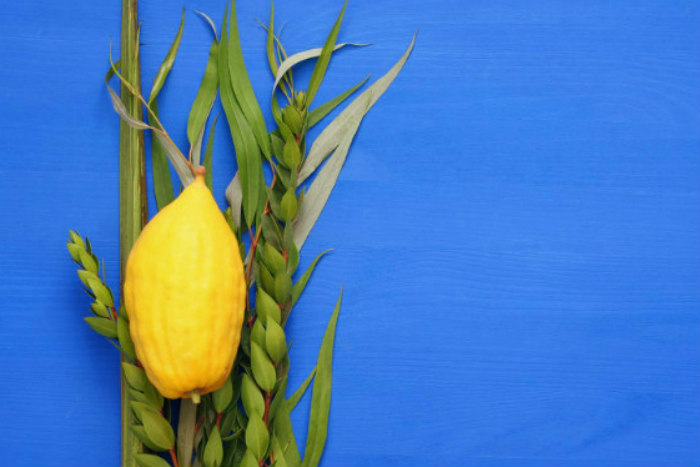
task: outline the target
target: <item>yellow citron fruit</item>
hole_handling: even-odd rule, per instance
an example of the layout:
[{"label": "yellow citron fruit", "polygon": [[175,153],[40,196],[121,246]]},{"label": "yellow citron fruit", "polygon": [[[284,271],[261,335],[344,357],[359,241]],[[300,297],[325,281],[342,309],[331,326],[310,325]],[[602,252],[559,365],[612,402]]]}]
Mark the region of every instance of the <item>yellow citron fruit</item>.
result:
[{"label": "yellow citron fruit", "polygon": [[130,323],[130,332],[137,356],[150,380],[163,396],[174,399],[189,397],[198,403],[200,395],[215,391],[223,385],[230,372],[238,348],[245,307],[245,278],[237,241],[204,181],[204,171],[200,169],[195,180],[172,202],[158,213],[145,227],[133,247],[127,262],[124,286],[124,296]]}]

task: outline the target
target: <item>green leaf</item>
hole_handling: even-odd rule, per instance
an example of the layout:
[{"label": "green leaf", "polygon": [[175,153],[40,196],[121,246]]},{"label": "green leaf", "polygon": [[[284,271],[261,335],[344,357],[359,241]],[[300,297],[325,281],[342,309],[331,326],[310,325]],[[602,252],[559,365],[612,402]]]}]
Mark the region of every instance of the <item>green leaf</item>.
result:
[{"label": "green leaf", "polygon": [[266,264],[270,270],[273,274],[286,270],[286,262],[283,256],[274,246],[269,243],[265,243],[263,247],[264,256],[264,260]]},{"label": "green leaf", "polygon": [[163,416],[156,412],[151,410],[143,410],[141,413],[142,421],[145,432],[154,445],[161,449],[166,450],[173,448],[175,439],[174,433],[172,427],[169,423]]},{"label": "green leaf", "polygon": [[164,451],[168,450],[157,446],[148,436],[143,426],[141,425],[131,425],[130,429],[141,442],[150,449],[154,451]]},{"label": "green leaf", "polygon": [[110,338],[117,338],[117,326],[115,322],[105,318],[97,317],[85,317],[84,319],[90,326],[93,330],[105,337]]},{"label": "green leaf", "polygon": [[138,467],[170,467],[170,465],[167,461],[160,457],[156,455],[150,454],[139,453],[135,455],[135,459]]},{"label": "green leaf", "polygon": [[131,338],[129,330],[129,323],[123,315],[120,315],[117,320],[117,328],[118,338],[122,351],[128,356],[135,359],[136,357],[134,345]]},{"label": "green leaf", "polygon": [[205,182],[209,189],[213,192],[213,171],[212,167],[213,163],[213,144],[216,124],[220,115],[217,115],[211,125],[206,146],[204,159],[202,164],[206,169],[205,178]]},{"label": "green leaf", "polygon": [[274,455],[275,463],[275,467],[288,467],[288,464],[284,455],[284,451],[277,437],[273,437],[271,444],[271,447]]},{"label": "green leaf", "polygon": [[144,395],[146,399],[146,403],[150,405],[153,409],[159,411],[163,406],[164,402],[164,398],[152,384],[151,384],[149,380],[144,390]]},{"label": "green leaf", "polygon": [[266,28],[267,32],[266,41],[266,53],[270,70],[273,76],[273,77],[277,74],[278,66],[275,53],[274,44],[274,2],[271,0],[271,5],[269,25]]},{"label": "green leaf", "polygon": [[301,459],[292,426],[289,414],[291,409],[287,405],[286,401],[282,401],[273,421],[274,425],[274,431],[275,435],[279,440],[281,446],[284,452],[285,457],[289,465],[298,466],[301,464]]},{"label": "green leaf", "polygon": [[307,120],[308,129],[309,128],[313,127],[341,103],[366,83],[369,78],[369,76],[346,91],[320,106],[310,111]]},{"label": "green leaf", "polygon": [[146,375],[144,371],[140,368],[130,363],[126,362],[122,362],[122,367],[127,381],[130,386],[136,390],[143,391],[149,383]]},{"label": "green leaf", "polygon": [[109,307],[113,306],[113,301],[112,296],[108,288],[97,278],[88,278],[87,280],[89,288],[93,293],[98,301]]},{"label": "green leaf", "polygon": [[[198,92],[192,105],[188,119],[187,130],[188,139],[192,148],[196,146],[197,141],[200,141],[199,147],[201,147],[201,140],[206,121],[212,109],[217,93],[219,78],[218,66],[219,46],[218,42],[215,38],[209,50],[209,57],[201,83]],[[192,149],[193,155],[193,160],[199,160],[199,152]]]},{"label": "green leaf", "polygon": [[262,347],[265,345],[265,329],[262,323],[262,319],[256,319],[251,332],[250,337],[251,341]]},{"label": "green leaf", "polygon": [[319,260],[333,249],[329,249],[320,253],[313,261],[309,266],[302,276],[294,285],[292,289],[292,304],[295,304],[297,302],[306,286]]},{"label": "green leaf", "polygon": [[236,9],[236,1],[231,0],[230,29],[228,45],[228,67],[232,87],[241,109],[253,132],[256,140],[266,158],[271,159],[271,150],[269,138],[263,115],[254,92],[244,63],[237,24]]},{"label": "green leaf", "polygon": [[[171,202],[174,200],[173,184],[169,167],[167,157],[157,137],[151,137],[151,152],[154,190],[158,209],[160,211]],[[150,105],[152,110],[157,117],[158,114],[158,107],[157,98],[154,97]]]},{"label": "green leaf", "polygon": [[71,257],[75,262],[80,263],[80,253],[82,250],[79,245],[77,245],[73,243],[67,243],[67,248]]},{"label": "green leaf", "polygon": [[[324,49],[322,48],[314,48],[299,52],[290,56],[281,63],[278,70],[275,74],[275,80],[273,84],[273,93],[283,79],[284,75],[290,71],[294,66],[307,60],[321,56]],[[370,44],[350,43],[340,43],[333,46],[332,53],[346,46],[363,47]]]},{"label": "green leaf", "polygon": [[[243,211],[246,219],[251,225],[254,221],[258,202],[258,198],[260,190],[258,186],[262,172],[262,163],[259,146],[236,98],[230,76],[228,58],[227,20],[227,16],[225,13],[221,40],[219,48],[219,70],[220,88],[222,104],[231,130],[236,156],[241,187]],[[233,215],[237,216],[235,207],[232,203]]]},{"label": "green leaf", "polygon": [[85,269],[86,270],[96,275],[99,271],[99,267],[97,263],[90,253],[82,249],[79,253],[80,261]]},{"label": "green leaf", "polygon": [[265,345],[268,353],[275,363],[279,363],[286,354],[287,348],[285,333],[279,324],[273,320],[269,320],[266,327]]},{"label": "green leaf", "polygon": [[184,26],[185,18],[185,11],[183,7],[181,22],[175,38],[154,79],[149,99],[149,105],[157,96],[165,82],[168,75],[171,70],[175,60],[180,43]]},{"label": "green leaf", "polygon": [[253,375],[257,383],[263,390],[268,392],[273,389],[276,381],[276,372],[265,351],[255,342],[251,342],[251,364]]},{"label": "green leaf", "polygon": [[134,128],[143,130],[146,129],[154,129],[153,127],[133,117],[128,111],[120,98],[112,88],[108,85],[107,87],[111,100],[114,109],[117,114],[129,125]]},{"label": "green leaf", "polygon": [[212,396],[213,400],[214,410],[218,413],[224,412],[231,402],[233,394],[233,386],[230,377],[229,377],[221,388],[214,392]]},{"label": "green leaf", "polygon": [[286,222],[290,222],[295,218],[297,214],[298,204],[295,189],[290,187],[286,192],[282,198],[280,202],[280,211],[281,219]]},{"label": "green leaf", "polygon": [[265,405],[263,396],[251,377],[244,373],[243,378],[241,392],[241,398],[246,414],[250,417],[257,416],[262,417],[265,409]]},{"label": "green leaf", "polygon": [[318,358],[313,388],[306,446],[302,467],[316,467],[320,460],[325,444],[326,439],[331,398],[332,374],[332,358],[336,326],[342,299],[342,289],[325,333]]},{"label": "green leaf", "polygon": [[279,323],[281,319],[281,312],[277,302],[266,292],[258,285],[256,296],[256,310],[264,325],[271,321],[275,321]]},{"label": "green leaf", "polygon": [[247,449],[240,463],[240,467],[259,467],[259,465],[258,461],[253,453],[250,449]]},{"label": "green leaf", "polygon": [[307,107],[310,107],[325,75],[333,51],[335,46],[340,28],[347,4],[347,0],[346,0],[336,21],[327,38],[322,51],[312,73],[308,87],[306,103]]},{"label": "green leaf", "polygon": [[263,421],[260,417],[254,416],[249,419],[245,434],[246,445],[252,452],[257,459],[262,459],[267,451],[269,440],[269,435],[268,430]]},{"label": "green leaf", "polygon": [[90,306],[91,311],[96,315],[102,317],[106,318],[110,318],[110,313],[108,309],[105,305],[98,301],[94,301]]},{"label": "green leaf", "polygon": [[316,367],[310,372],[310,373],[305,380],[294,393],[287,401],[287,405],[290,411],[294,409],[300,400],[303,396],[310,384],[316,372]]},{"label": "green leaf", "polygon": [[179,177],[182,185],[186,187],[194,181],[194,175],[187,160],[167,134],[162,131],[156,130],[154,129],[152,134],[156,137]]},{"label": "green leaf", "polygon": [[205,447],[203,455],[203,462],[206,467],[219,467],[223,459],[223,446],[218,427],[215,424],[210,434]]},{"label": "green leaf", "polygon": [[366,111],[371,94],[364,96],[364,107],[355,107],[349,129],[344,138],[336,149],[334,155],[325,165],[311,185],[301,206],[294,228],[294,240],[299,249],[301,249],[313,226],[319,217],[327,201],[340,173],[355,134]]},{"label": "green leaf", "polygon": [[283,271],[274,276],[274,296],[278,303],[286,303],[290,297],[292,288],[292,283],[290,275],[285,271]]},{"label": "green leaf", "polygon": [[414,35],[409,47],[400,59],[390,70],[350,103],[323,131],[315,140],[307,156],[299,174],[298,184],[300,184],[314,172],[331,152],[340,145],[342,141],[346,140],[349,133],[355,133],[353,122],[356,118],[358,108],[366,113],[376,102],[386,90],[396,77],[406,62],[414,46],[416,35]]}]

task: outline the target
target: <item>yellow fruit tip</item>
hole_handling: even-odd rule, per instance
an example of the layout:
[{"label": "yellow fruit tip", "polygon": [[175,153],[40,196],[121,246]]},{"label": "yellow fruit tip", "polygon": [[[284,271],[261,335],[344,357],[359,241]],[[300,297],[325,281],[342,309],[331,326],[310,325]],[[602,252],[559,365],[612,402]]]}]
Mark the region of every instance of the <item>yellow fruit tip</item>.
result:
[{"label": "yellow fruit tip", "polygon": [[194,391],[190,393],[190,394],[192,401],[195,404],[199,404],[201,399],[200,393],[198,391]]},{"label": "yellow fruit tip", "polygon": [[195,172],[196,178],[200,178],[203,180],[204,177],[206,173],[206,168],[203,166],[199,166],[195,168]]}]

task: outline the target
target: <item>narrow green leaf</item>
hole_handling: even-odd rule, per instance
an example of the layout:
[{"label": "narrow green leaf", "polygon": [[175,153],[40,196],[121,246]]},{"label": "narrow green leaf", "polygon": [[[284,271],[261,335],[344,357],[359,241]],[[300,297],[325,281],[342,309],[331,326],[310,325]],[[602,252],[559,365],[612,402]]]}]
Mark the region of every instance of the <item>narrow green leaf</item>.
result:
[{"label": "narrow green leaf", "polygon": [[231,208],[231,215],[235,225],[238,229],[240,226],[240,215],[242,203],[242,190],[239,173],[238,170],[226,189],[225,194],[227,200]]},{"label": "narrow green leaf", "polygon": [[313,127],[347,98],[366,83],[369,78],[369,76],[346,91],[320,106],[310,111],[307,120],[308,129],[309,128]]},{"label": "narrow green leaf", "polygon": [[117,328],[116,323],[108,319],[99,317],[87,317],[83,319],[90,325],[93,330],[105,337],[110,338],[117,338]]},{"label": "narrow green leaf", "polygon": [[310,373],[305,380],[287,401],[287,406],[290,411],[294,409],[300,400],[303,396],[310,384],[316,372],[316,366]]},{"label": "narrow green leaf", "polygon": [[119,343],[123,352],[131,358],[135,359],[136,357],[134,345],[131,338],[129,330],[129,324],[127,320],[123,314],[118,316],[117,323],[117,330]]},{"label": "narrow green leaf", "polygon": [[213,192],[213,145],[215,133],[216,124],[220,115],[217,115],[211,125],[206,146],[204,159],[202,165],[206,168],[205,178],[205,182],[209,189]]},{"label": "narrow green leaf", "polygon": [[143,410],[141,413],[142,421],[145,432],[154,445],[164,450],[168,450],[173,447],[175,438],[173,430],[171,426],[165,418],[157,412],[150,410]]},{"label": "narrow green leaf", "polygon": [[277,437],[284,452],[285,457],[289,465],[294,466],[298,466],[302,463],[289,415],[291,410],[288,406],[286,401],[282,401],[273,421],[274,425],[274,434]]},{"label": "narrow green leaf", "polygon": [[[244,63],[237,24],[236,7],[236,1],[232,0],[231,5],[228,41],[228,68],[232,87],[241,109],[253,132],[256,140],[262,152],[266,158],[271,159],[271,150],[269,138],[263,115],[254,92]],[[222,31],[222,35],[226,32]]]},{"label": "narrow green leaf", "polygon": [[[151,137],[151,151],[154,191],[158,209],[160,211],[171,202],[174,200],[173,184],[169,167],[166,155],[157,137]],[[158,116],[158,107],[157,98],[154,97],[150,105],[153,112]]]},{"label": "narrow green leaf", "polygon": [[154,129],[153,134],[158,140],[165,153],[172,164],[181,181],[182,185],[186,187],[194,181],[194,175],[187,160],[174,143],[165,132]]},{"label": "narrow green leaf", "polygon": [[[286,74],[295,66],[305,61],[321,56],[324,49],[322,48],[314,48],[299,52],[290,56],[281,63],[275,75],[275,79],[272,90],[273,93]],[[363,47],[371,44],[353,43],[342,43],[338,44],[335,44],[331,52],[334,52],[346,46]]]},{"label": "narrow green leaf", "polygon": [[300,250],[324,207],[336,182],[361,121],[365,114],[371,95],[363,95],[364,106],[355,107],[348,130],[343,139],[335,150],[333,157],[326,163],[310,187],[302,204],[294,228],[294,241]]},{"label": "narrow green leaf", "polygon": [[184,27],[185,17],[185,11],[183,7],[182,17],[180,25],[174,40],[155,77],[154,80],[148,102],[152,102],[157,96],[165,82],[168,75],[171,70],[175,60],[180,43]]},{"label": "narrow green leaf", "polygon": [[316,467],[321,459],[326,440],[331,398],[332,374],[332,358],[336,326],[342,299],[342,289],[324,336],[318,358],[316,375],[314,380],[306,446],[302,467]]},{"label": "narrow green leaf", "polygon": [[217,93],[219,79],[218,68],[219,44],[215,38],[209,50],[209,57],[201,83],[198,92],[192,105],[188,119],[187,130],[188,139],[190,143],[193,160],[199,160],[199,151],[195,150],[196,142],[201,140],[206,121],[212,109]]},{"label": "narrow green leaf", "polygon": [[288,467],[288,464],[284,455],[284,451],[277,437],[273,437],[271,444],[271,447],[274,455],[275,463],[275,467]]},{"label": "narrow green leaf", "polygon": [[119,97],[113,89],[108,85],[107,88],[110,95],[111,101],[114,109],[117,114],[128,124],[132,127],[138,129],[154,129],[154,128],[140,120],[133,117],[128,111]]},{"label": "narrow green leaf", "polygon": [[269,66],[273,77],[277,75],[278,66],[275,53],[274,44],[274,2],[275,1],[271,0],[270,5],[271,3],[270,17],[269,24],[266,29],[267,29],[266,46],[266,52]]},{"label": "narrow green leaf", "polygon": [[[251,225],[255,218],[260,190],[258,186],[262,171],[262,163],[258,145],[234,95],[234,91],[228,71],[228,60],[227,17],[225,13],[221,40],[219,48],[219,74],[222,105],[226,114],[234,144],[241,187],[243,211],[246,219]],[[232,214],[236,217],[235,208],[232,204]]]},{"label": "narrow green leaf", "polygon": [[218,467],[221,465],[223,458],[223,446],[219,430],[219,429],[215,424],[210,434],[205,447],[203,455],[203,462],[206,467]]},{"label": "narrow green leaf", "polygon": [[336,21],[327,38],[322,51],[312,73],[307,91],[306,106],[310,107],[325,75],[333,51],[336,43],[340,28],[347,4],[346,0]]},{"label": "narrow green leaf", "polygon": [[218,36],[218,33],[215,25],[212,19],[206,14],[200,11],[196,10],[195,9],[195,13],[196,13],[206,20],[209,25],[211,27],[215,40]]},{"label": "narrow green leaf", "polygon": [[296,303],[301,295],[317,264],[321,258],[332,250],[331,248],[320,253],[313,261],[309,266],[302,276],[294,285],[292,291],[292,304]]},{"label": "narrow green leaf", "polygon": [[371,108],[386,90],[396,77],[406,62],[414,46],[416,36],[415,33],[407,50],[399,60],[390,70],[350,103],[323,131],[314,142],[299,173],[298,184],[300,184],[313,173],[321,164],[346,137],[349,132],[354,132],[353,123],[359,108],[364,109],[365,113]]},{"label": "narrow green leaf", "polygon": [[157,455],[140,453],[135,455],[135,459],[138,467],[170,467],[170,465],[167,461]]}]

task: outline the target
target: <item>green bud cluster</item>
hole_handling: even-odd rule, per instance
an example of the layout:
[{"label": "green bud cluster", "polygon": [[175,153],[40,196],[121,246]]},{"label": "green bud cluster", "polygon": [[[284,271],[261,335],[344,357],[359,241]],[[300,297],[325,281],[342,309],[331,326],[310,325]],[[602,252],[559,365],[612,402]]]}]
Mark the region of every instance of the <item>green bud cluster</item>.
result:
[{"label": "green bud cluster", "polygon": [[[86,317],[85,321],[98,333],[108,338],[116,338],[120,335],[117,315],[114,310],[114,297],[110,289],[105,283],[100,274],[99,260],[92,250],[92,246],[87,238],[83,239],[77,232],[69,231],[70,240],[67,244],[68,251],[72,259],[81,268],[76,272],[88,295],[94,300],[89,307],[94,316]],[[104,277],[104,267],[102,273]]]}]

